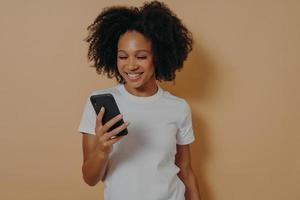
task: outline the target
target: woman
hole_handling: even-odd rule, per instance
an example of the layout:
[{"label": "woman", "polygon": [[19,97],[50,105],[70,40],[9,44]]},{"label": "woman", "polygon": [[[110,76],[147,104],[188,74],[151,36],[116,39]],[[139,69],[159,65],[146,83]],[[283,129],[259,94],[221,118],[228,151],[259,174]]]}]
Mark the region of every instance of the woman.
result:
[{"label": "woman", "polygon": [[[89,186],[94,186],[101,180],[105,183],[104,200],[199,200],[200,196],[197,181],[191,167],[190,152],[189,144],[195,140],[192,125],[191,111],[187,102],[182,98],[177,97],[160,87],[156,81],[171,81],[175,79],[175,72],[183,67],[183,63],[192,48],[193,41],[191,34],[176,15],[164,3],[153,1],[139,8],[133,7],[116,6],[105,8],[88,28],[89,36],[85,39],[89,44],[88,57],[99,74],[106,73],[109,78],[116,78],[118,84],[110,88],[93,91],[87,100],[80,123],[79,130],[83,136],[82,143],[84,160],[82,167],[83,179]],[[103,125],[102,118],[106,110],[103,108],[97,116],[89,100],[90,96],[104,93],[111,93],[114,97],[122,115],[115,117]],[[124,119],[125,123],[111,131],[107,130],[122,118]],[[119,137],[113,137],[125,128],[128,128],[128,135]]]}]

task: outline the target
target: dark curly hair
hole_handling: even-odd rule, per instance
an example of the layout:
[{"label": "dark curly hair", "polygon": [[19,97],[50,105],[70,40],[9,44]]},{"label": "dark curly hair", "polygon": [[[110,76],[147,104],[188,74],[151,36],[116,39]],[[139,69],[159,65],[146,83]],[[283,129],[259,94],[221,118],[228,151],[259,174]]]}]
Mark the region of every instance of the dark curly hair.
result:
[{"label": "dark curly hair", "polygon": [[89,34],[85,41],[89,43],[88,55],[87,56],[89,61],[94,61],[91,67],[95,67],[98,74],[106,73],[109,78],[115,77],[119,83],[125,83],[123,77],[119,74],[117,66],[117,48],[119,39],[121,35],[128,31],[136,31],[140,33],[145,37],[151,41],[156,80],[172,81],[176,78],[175,71],[183,68],[183,62],[187,59],[188,53],[192,50],[193,40],[192,35],[182,22],[164,3],[157,1],[153,1],[151,2],[145,2],[144,5],[139,8],[135,7],[115,6],[104,8],[91,25],[87,27]]}]

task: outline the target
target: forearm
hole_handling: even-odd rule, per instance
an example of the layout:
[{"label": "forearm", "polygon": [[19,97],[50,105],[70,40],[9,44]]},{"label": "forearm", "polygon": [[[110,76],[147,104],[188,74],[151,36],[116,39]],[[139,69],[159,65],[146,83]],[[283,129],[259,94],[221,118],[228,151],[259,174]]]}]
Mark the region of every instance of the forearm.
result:
[{"label": "forearm", "polygon": [[193,171],[192,170],[188,170],[190,171],[184,174],[179,174],[179,176],[184,183],[186,187],[185,198],[187,200],[201,200],[199,187],[197,179]]},{"label": "forearm", "polygon": [[84,163],[82,166],[83,179],[88,185],[93,186],[97,184],[103,177],[105,173],[106,168],[108,161],[108,156],[97,152],[95,151],[93,155],[86,161]]}]

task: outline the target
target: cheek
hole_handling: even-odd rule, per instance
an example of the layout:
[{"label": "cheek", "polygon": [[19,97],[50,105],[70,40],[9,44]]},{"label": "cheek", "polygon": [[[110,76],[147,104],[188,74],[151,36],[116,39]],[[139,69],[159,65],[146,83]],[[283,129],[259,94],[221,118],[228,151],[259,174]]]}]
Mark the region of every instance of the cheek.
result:
[{"label": "cheek", "polygon": [[117,66],[120,66],[121,64],[121,60],[117,59]]},{"label": "cheek", "polygon": [[122,68],[125,64],[125,62],[121,60],[118,59],[117,61],[117,65],[118,69]]},{"label": "cheek", "polygon": [[117,61],[117,69],[120,74],[122,74],[122,66],[121,62]]},{"label": "cheek", "polygon": [[142,62],[141,63],[141,64],[145,70],[150,71],[154,71],[154,66],[152,61],[151,60],[147,60]]}]

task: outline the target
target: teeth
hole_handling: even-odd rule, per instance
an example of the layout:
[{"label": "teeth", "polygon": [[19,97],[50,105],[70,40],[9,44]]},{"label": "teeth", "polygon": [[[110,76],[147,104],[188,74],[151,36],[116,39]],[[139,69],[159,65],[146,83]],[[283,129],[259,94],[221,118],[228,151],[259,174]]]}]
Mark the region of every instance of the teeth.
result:
[{"label": "teeth", "polygon": [[137,79],[142,73],[137,74],[135,73],[136,74],[131,74],[127,73],[128,77],[133,79]]},{"label": "teeth", "polygon": [[131,77],[136,77],[140,75],[141,74],[127,74]]}]

